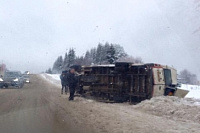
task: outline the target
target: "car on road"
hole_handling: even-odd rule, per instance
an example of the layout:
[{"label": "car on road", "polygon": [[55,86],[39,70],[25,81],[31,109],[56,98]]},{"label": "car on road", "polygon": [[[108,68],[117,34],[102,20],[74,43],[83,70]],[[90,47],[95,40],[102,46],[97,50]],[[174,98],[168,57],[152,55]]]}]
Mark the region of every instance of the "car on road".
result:
[{"label": "car on road", "polygon": [[9,71],[5,72],[5,73],[4,77],[0,78],[0,86],[3,87],[8,88],[10,86],[19,87],[17,88],[22,88],[24,84],[24,79],[20,71]]},{"label": "car on road", "polygon": [[3,86],[3,77],[4,76],[0,75],[0,88],[4,87]]},{"label": "car on road", "polygon": [[25,71],[24,74],[29,75],[31,73],[29,71]]},{"label": "car on road", "polygon": [[30,78],[29,74],[23,74],[24,83],[30,83]]}]

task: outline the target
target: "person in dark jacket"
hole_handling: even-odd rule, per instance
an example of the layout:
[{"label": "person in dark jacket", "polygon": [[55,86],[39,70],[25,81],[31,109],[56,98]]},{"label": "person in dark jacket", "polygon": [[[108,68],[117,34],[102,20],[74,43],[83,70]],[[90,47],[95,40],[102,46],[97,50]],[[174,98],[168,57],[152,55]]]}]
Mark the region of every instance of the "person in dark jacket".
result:
[{"label": "person in dark jacket", "polygon": [[77,79],[75,75],[75,69],[73,68],[72,67],[67,75],[67,80],[70,92],[69,101],[74,100],[74,97],[75,89],[77,85],[78,80]]},{"label": "person in dark jacket", "polygon": [[67,79],[67,73],[69,72],[65,71],[62,71],[62,74],[60,76],[62,88],[61,90],[61,94],[63,94],[63,90],[65,89],[65,93],[66,95],[68,90]]}]

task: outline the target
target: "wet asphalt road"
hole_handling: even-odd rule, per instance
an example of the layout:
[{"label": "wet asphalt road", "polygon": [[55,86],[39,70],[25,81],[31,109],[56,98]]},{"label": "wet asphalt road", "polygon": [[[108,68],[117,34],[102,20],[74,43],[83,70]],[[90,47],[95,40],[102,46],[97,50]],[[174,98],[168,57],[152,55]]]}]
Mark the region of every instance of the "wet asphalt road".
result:
[{"label": "wet asphalt road", "polygon": [[75,124],[64,112],[61,106],[56,103],[59,102],[59,89],[55,86],[49,83],[43,79],[38,75],[31,75],[31,84],[25,84],[24,88],[18,89],[13,88],[7,89],[0,89],[0,133],[64,133],[81,132],[81,130],[75,126]]}]

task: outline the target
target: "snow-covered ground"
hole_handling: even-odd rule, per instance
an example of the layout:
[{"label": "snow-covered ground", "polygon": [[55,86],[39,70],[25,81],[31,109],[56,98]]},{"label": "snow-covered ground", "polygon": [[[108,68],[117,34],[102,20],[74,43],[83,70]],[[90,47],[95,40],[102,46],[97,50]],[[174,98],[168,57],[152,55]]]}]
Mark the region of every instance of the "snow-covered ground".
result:
[{"label": "snow-covered ground", "polygon": [[158,97],[155,97],[149,100],[142,101],[141,103],[133,107],[135,108],[158,116],[164,116],[168,118],[176,120],[176,119],[183,120],[189,120],[194,121],[199,123],[200,121],[200,100],[198,100],[190,98],[181,98],[170,96],[162,96]]},{"label": "snow-covered ground", "polygon": [[60,74],[46,74],[51,77],[53,77],[51,78],[59,81],[60,81]]},{"label": "snow-covered ground", "polygon": [[180,88],[186,90],[190,91],[189,92],[186,96],[186,98],[193,98],[200,99],[200,86],[196,85],[182,84]]},{"label": "snow-covered ground", "polygon": [[61,74],[48,74],[44,73],[40,75],[42,76],[42,77],[52,83],[60,87],[61,86],[60,75]]},{"label": "snow-covered ground", "polygon": [[[152,133],[170,133],[168,132],[177,133],[188,133],[190,132],[199,133],[200,128],[199,123],[200,125],[200,105],[199,107],[200,100],[192,98],[181,98],[169,96],[165,96],[155,97],[149,100],[142,101],[142,102],[136,105],[130,105],[126,103],[121,103],[111,104],[99,102],[80,97],[75,97],[74,102],[66,102],[66,98],[68,98],[69,94],[60,96],[63,102],[63,103],[58,102],[61,106],[66,107],[69,114],[72,115],[76,122],[83,124],[81,121],[86,121],[84,122],[95,128],[97,132],[100,130],[100,132],[126,133],[133,133],[131,132],[140,133],[149,133],[150,128]],[[51,83],[58,85],[60,85],[59,75],[40,74],[41,76]],[[184,87],[187,89],[192,89],[187,86]]]}]

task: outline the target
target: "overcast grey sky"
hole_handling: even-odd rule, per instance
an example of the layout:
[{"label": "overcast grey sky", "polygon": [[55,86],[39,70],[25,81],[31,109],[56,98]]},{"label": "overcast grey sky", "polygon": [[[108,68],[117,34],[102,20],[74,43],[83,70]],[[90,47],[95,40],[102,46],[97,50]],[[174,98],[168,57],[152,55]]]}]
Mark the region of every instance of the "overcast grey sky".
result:
[{"label": "overcast grey sky", "polygon": [[128,54],[135,56],[139,56],[143,58],[144,62],[155,62],[172,66],[180,70],[187,68],[194,73],[200,74],[200,64],[199,60],[200,52],[200,1],[198,0],[113,0],[0,0],[0,60],[4,62],[9,69],[22,71],[29,70],[33,72],[41,72],[52,66],[57,56],[62,55],[71,47],[76,48],[77,55],[83,55],[86,50],[96,46],[99,42],[103,43],[107,42],[120,44],[124,47]]}]

